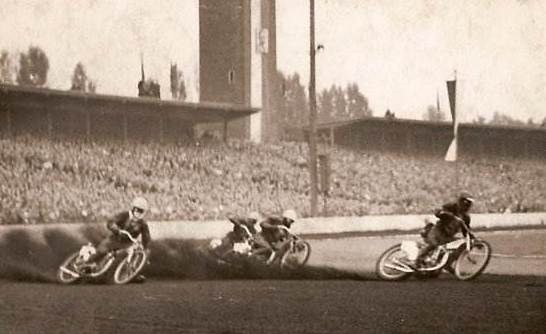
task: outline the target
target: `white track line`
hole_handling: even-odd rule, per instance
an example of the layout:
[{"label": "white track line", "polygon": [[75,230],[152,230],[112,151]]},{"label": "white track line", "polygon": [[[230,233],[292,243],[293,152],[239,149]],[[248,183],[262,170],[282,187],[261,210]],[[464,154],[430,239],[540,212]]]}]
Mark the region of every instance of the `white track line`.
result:
[{"label": "white track line", "polygon": [[493,253],[492,255],[493,257],[508,258],[520,258],[539,259],[546,259],[546,255],[519,255],[503,254],[499,254]]}]

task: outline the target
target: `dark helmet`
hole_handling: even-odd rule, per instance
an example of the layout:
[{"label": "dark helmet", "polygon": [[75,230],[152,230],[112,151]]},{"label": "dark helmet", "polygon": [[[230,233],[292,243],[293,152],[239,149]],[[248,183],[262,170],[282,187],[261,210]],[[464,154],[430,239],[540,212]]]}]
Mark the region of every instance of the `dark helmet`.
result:
[{"label": "dark helmet", "polygon": [[287,227],[290,227],[292,223],[294,223],[297,218],[297,214],[295,210],[291,209],[287,209],[289,210],[285,210],[282,215],[283,220],[283,224]]},{"label": "dark helmet", "polygon": [[247,218],[252,222],[255,224],[256,223],[261,220],[261,216],[259,212],[255,211],[249,213]]},{"label": "dark helmet", "polygon": [[474,198],[470,193],[466,192],[461,192],[458,198],[458,203],[462,206],[468,208],[473,204],[474,200]]}]

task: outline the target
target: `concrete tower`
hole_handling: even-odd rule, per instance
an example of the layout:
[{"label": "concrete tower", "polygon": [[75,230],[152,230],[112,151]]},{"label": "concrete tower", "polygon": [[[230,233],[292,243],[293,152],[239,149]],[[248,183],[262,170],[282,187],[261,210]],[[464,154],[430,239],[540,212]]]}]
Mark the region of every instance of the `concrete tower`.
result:
[{"label": "concrete tower", "polygon": [[228,134],[232,136],[249,139],[255,142],[274,140],[277,136],[277,127],[274,121],[276,95],[278,91],[276,60],[276,43],[275,0],[200,0],[199,6],[200,38],[200,100],[204,102],[215,102],[232,103],[260,109],[261,111],[242,120],[232,122],[228,127]]}]

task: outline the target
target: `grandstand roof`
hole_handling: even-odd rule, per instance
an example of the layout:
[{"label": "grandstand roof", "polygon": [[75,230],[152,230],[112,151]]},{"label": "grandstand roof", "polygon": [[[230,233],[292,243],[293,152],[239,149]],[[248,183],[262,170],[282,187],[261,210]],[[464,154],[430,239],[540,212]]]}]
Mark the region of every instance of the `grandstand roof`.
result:
[{"label": "grandstand roof", "polygon": [[207,102],[194,103],[171,100],[162,100],[154,98],[140,97],[132,97],[98,94],[93,94],[74,91],[68,91],[52,89],[0,84],[0,94],[5,99],[10,99],[10,102],[16,104],[59,104],[60,107],[67,106],[71,107],[85,105],[88,107],[96,107],[101,108],[108,107],[123,106],[122,110],[128,110],[131,112],[162,112],[167,114],[176,115],[176,117],[186,118],[196,122],[210,122],[227,120],[247,116],[259,111],[259,109],[235,104]]},{"label": "grandstand roof", "polygon": [[[410,125],[416,125],[440,127],[451,127],[453,126],[451,121],[437,122],[439,121],[431,121],[408,119],[402,119],[398,118],[390,119],[382,117],[365,117],[355,119],[340,121],[326,122],[317,124],[317,129],[323,129],[336,128],[349,125],[355,125],[361,123],[371,122],[388,123],[398,123]],[[546,131],[545,127],[538,126],[512,125],[487,124],[473,123],[459,123],[459,127],[507,130],[530,131]]]}]

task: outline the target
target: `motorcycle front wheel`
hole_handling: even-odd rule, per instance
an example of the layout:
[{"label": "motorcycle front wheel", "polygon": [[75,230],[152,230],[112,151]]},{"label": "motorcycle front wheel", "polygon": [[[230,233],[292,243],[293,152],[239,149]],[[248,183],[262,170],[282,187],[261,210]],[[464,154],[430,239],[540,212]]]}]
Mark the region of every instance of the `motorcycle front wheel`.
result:
[{"label": "motorcycle front wheel", "polygon": [[142,250],[135,250],[130,258],[128,254],[124,256],[117,266],[113,276],[113,280],[115,284],[125,284],[129,282],[139,274],[142,270],[146,262],[147,258],[146,253]]},{"label": "motorcycle front wheel", "polygon": [[280,262],[281,268],[292,269],[303,266],[306,264],[309,259],[311,252],[311,247],[309,243],[305,241],[301,240],[297,240],[282,256]]},{"label": "motorcycle front wheel", "polygon": [[80,278],[78,275],[74,275],[77,273],[77,269],[75,268],[75,264],[77,259],[79,255],[79,252],[75,252],[68,257],[60,266],[57,272],[57,278],[60,283],[66,284],[70,284],[75,282]]},{"label": "motorcycle front wheel", "polygon": [[470,280],[475,278],[483,272],[487,266],[490,260],[492,251],[491,250],[491,246],[485,240],[475,240],[469,252],[468,250],[462,251],[456,261],[454,271],[455,276],[460,280]]},{"label": "motorcycle front wheel", "polygon": [[384,280],[391,281],[396,281],[403,280],[409,278],[412,274],[399,270],[395,269],[399,261],[407,258],[407,254],[401,249],[401,244],[398,244],[391,247],[382,253],[378,260],[376,264],[376,272],[379,277]]}]

